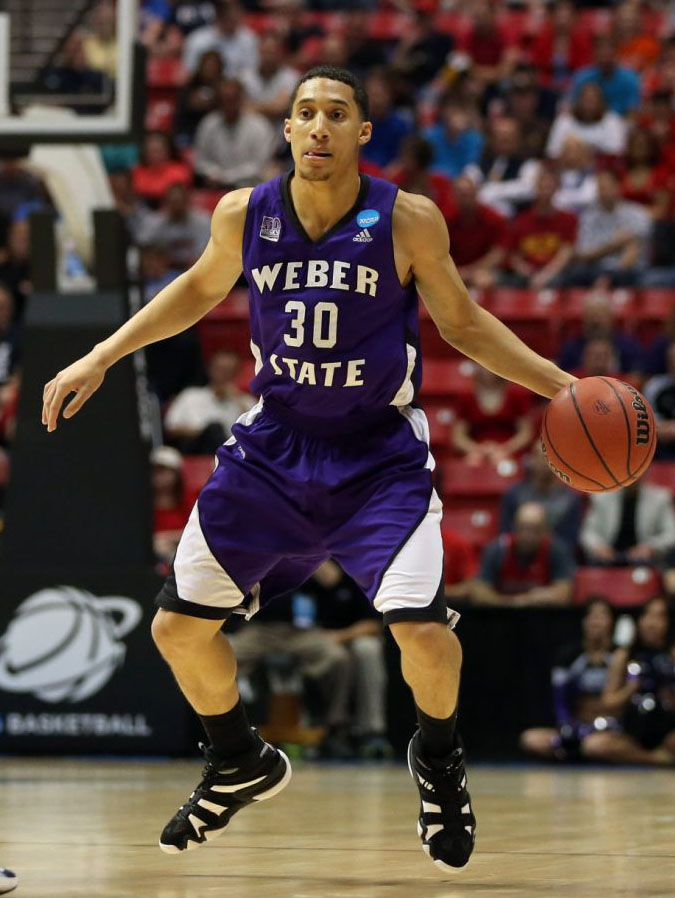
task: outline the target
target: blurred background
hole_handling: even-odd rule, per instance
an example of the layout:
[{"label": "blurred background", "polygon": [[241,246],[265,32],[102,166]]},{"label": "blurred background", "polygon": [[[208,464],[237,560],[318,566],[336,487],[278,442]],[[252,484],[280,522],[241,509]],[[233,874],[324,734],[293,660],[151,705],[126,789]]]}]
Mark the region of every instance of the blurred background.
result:
[{"label": "blurred background", "polygon": [[[659,447],[652,468],[633,489],[588,497],[571,491],[555,479],[538,449],[543,401],[473,365],[444,343],[420,306],[424,378],[419,397],[429,419],[437,489],[443,498],[447,602],[463,614],[458,629],[465,653],[461,727],[472,758],[625,761],[664,765],[675,756],[675,656],[671,599],[675,592],[675,10],[673,2],[448,2],[393,0],[136,1],[4,0],[0,8],[0,282],[0,501],[4,518],[0,592],[0,750],[7,753],[184,754],[192,752],[200,731],[149,640],[152,602],[218,447],[239,415],[254,404],[245,282],[194,328],[120,364],[78,418],[47,438],[38,423],[43,384],[193,263],[209,240],[209,215],[226,190],[257,183],[291,167],[281,128],[294,83],[312,64],[342,65],[365,80],[375,135],[362,151],[361,169],[435,200],[447,221],[453,257],[476,302],[490,309],[536,350],[577,374],[618,376],[644,391],[658,419]],[[242,627],[227,623],[241,665],[243,697],[266,736],[309,758],[383,760],[403,754],[415,717],[393,646],[355,584],[328,562],[301,591],[278,600]]]}]

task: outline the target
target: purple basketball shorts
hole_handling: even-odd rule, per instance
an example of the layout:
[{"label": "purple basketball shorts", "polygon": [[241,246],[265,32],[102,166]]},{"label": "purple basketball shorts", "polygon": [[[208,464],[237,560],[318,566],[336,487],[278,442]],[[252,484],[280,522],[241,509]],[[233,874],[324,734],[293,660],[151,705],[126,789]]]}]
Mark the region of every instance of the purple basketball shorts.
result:
[{"label": "purple basketball shorts", "polygon": [[374,425],[351,434],[331,434],[331,421],[321,426],[322,433],[309,433],[289,425],[279,411],[261,401],[234,424],[232,437],[218,451],[216,468],[201,493],[179,543],[172,571],[155,603],[165,609],[207,619],[226,619],[234,610],[250,618],[267,600],[301,586],[324,560],[332,557],[355,581],[388,623],[410,620],[446,622],[449,617],[443,593],[443,564],[440,525],[443,507],[432,485],[433,459],[429,452],[428,425],[423,411],[409,406],[382,416]]}]

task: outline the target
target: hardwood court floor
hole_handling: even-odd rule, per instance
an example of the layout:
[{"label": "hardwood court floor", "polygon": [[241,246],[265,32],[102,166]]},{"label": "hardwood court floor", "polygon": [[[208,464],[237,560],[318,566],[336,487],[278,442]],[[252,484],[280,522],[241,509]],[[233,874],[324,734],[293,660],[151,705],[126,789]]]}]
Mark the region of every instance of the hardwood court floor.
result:
[{"label": "hardwood court floor", "polygon": [[422,853],[415,831],[416,793],[404,767],[297,767],[289,789],[269,802],[243,811],[220,839],[189,854],[166,857],[155,845],[160,828],[192,789],[200,769],[197,763],[172,762],[140,763],[8,760],[0,763],[0,863],[16,870],[21,879],[16,898],[335,898],[605,898],[670,898],[675,892],[675,771],[656,771],[473,767],[469,775],[478,819],[478,847],[469,867],[453,876],[438,871]]}]

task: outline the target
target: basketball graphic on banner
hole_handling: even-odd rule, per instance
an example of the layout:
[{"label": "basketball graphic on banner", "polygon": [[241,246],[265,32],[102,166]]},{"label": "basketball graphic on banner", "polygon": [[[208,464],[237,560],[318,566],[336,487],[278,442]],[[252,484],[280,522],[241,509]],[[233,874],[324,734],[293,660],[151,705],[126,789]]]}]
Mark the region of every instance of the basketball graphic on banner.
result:
[{"label": "basketball graphic on banner", "polygon": [[12,693],[29,693],[46,702],[80,702],[102,689],[123,662],[127,648],[121,640],[136,627],[142,616],[141,606],[134,600],[117,596],[97,597],[87,591],[65,586],[41,590],[28,598],[18,607],[5,633],[0,639],[0,688]]}]

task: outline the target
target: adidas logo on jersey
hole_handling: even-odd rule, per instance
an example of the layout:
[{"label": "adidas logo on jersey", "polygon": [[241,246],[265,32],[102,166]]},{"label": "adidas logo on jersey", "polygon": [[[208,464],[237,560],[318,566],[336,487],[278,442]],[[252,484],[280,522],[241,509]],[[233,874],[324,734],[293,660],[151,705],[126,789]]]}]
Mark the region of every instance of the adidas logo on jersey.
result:
[{"label": "adidas logo on jersey", "polygon": [[357,242],[364,243],[371,242],[373,238],[366,227],[357,234],[353,238],[353,242]]}]

